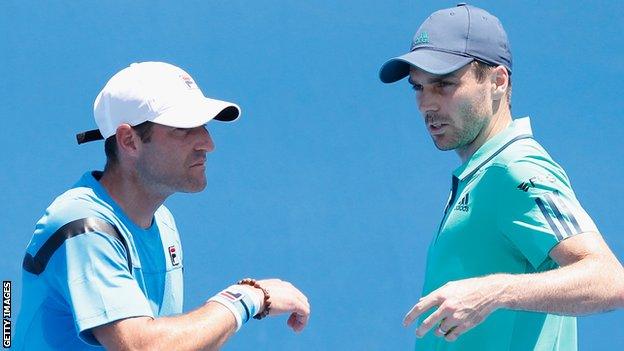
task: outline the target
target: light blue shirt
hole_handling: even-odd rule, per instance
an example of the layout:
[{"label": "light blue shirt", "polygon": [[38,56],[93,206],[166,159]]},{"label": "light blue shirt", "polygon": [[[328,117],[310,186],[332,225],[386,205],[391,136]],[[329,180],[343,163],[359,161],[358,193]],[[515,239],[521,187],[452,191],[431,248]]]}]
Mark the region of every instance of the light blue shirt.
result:
[{"label": "light blue shirt", "polygon": [[157,209],[150,227],[143,229],[134,224],[122,211],[96,179],[101,176],[101,172],[87,172],[75,186],[57,198],[48,208],[36,225],[33,235],[26,252],[34,256],[45,242],[63,225],[82,218],[97,218],[114,225],[125,239],[129,248],[132,262],[132,272],[129,271],[126,250],[120,241],[108,234],[95,231],[67,238],[53,254],[41,274],[37,275],[23,270],[23,288],[21,310],[17,321],[14,347],[18,350],[88,350],[101,348],[91,332],[92,328],[117,320],[139,316],[157,317],[181,313],[183,302],[182,250],[178,232],[172,215],[164,205]]}]

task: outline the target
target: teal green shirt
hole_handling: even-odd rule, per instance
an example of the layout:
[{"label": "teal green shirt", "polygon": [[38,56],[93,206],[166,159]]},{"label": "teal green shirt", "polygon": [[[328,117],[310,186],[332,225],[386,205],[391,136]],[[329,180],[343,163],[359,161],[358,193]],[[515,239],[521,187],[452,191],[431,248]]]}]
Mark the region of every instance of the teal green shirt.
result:
[{"label": "teal green shirt", "polygon": [[[451,194],[438,230],[429,248],[423,296],[451,281],[503,272],[515,274],[540,272],[556,268],[557,264],[549,257],[549,251],[565,238],[584,232],[597,231],[596,226],[577,201],[565,172],[532,137],[529,117],[514,121],[509,127],[488,141],[465,163],[454,171]],[[416,340],[416,350],[529,350],[568,351],[577,349],[575,318],[542,313],[498,309],[477,326],[450,343],[430,332],[422,339]],[[420,321],[433,312],[432,308]]]}]

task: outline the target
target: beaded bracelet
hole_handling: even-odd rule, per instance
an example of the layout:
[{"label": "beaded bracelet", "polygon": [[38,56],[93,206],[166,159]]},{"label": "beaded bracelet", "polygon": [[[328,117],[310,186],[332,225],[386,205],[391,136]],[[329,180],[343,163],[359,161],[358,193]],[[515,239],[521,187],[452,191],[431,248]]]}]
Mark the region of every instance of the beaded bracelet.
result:
[{"label": "beaded bracelet", "polygon": [[262,311],[256,314],[253,318],[259,320],[269,315],[271,302],[270,301],[270,295],[267,290],[262,287],[258,284],[256,280],[249,278],[239,280],[237,284],[242,285],[249,285],[255,288],[262,290],[264,297],[263,305],[264,307]]}]

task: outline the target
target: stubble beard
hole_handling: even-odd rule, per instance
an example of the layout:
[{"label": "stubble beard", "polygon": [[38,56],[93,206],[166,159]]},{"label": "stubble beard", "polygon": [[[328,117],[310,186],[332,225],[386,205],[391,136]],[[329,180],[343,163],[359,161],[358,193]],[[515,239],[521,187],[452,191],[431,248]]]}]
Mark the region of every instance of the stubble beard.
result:
[{"label": "stubble beard", "polygon": [[[201,191],[206,187],[207,183],[205,172],[200,176],[193,176],[190,172],[198,172],[198,170],[192,170],[184,165],[179,165],[180,169],[166,169],[170,167],[170,164],[161,169],[162,163],[155,160],[147,160],[143,159],[137,163],[137,172],[138,176],[145,187],[149,188],[156,193],[168,196],[176,192],[189,193],[193,193]],[[185,173],[182,168],[187,171]]]},{"label": "stubble beard", "polygon": [[447,140],[442,139],[438,140],[432,135],[432,139],[435,145],[439,150],[444,151],[466,148],[471,145],[487,125],[491,119],[491,114],[484,108],[479,108],[484,106],[481,98],[475,103],[471,103],[467,102],[459,107],[459,122],[462,125],[457,125],[458,121],[454,121],[447,115],[440,115],[435,113],[427,114],[426,119],[427,126],[433,121],[447,122],[455,122],[448,126],[452,128],[450,138]]}]

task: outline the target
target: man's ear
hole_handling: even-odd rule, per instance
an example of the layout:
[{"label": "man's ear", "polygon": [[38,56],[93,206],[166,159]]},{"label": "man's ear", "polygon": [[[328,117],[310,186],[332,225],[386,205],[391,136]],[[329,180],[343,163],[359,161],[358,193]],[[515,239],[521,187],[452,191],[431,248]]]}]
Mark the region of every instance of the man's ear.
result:
[{"label": "man's ear", "polygon": [[136,157],[139,152],[141,147],[141,143],[138,134],[134,131],[130,125],[126,124],[121,124],[116,130],[115,136],[120,156],[123,155],[131,157]]},{"label": "man's ear", "polygon": [[492,95],[493,100],[501,100],[506,94],[509,82],[509,74],[507,70],[504,66],[498,66],[493,68],[490,75],[491,79]]}]

